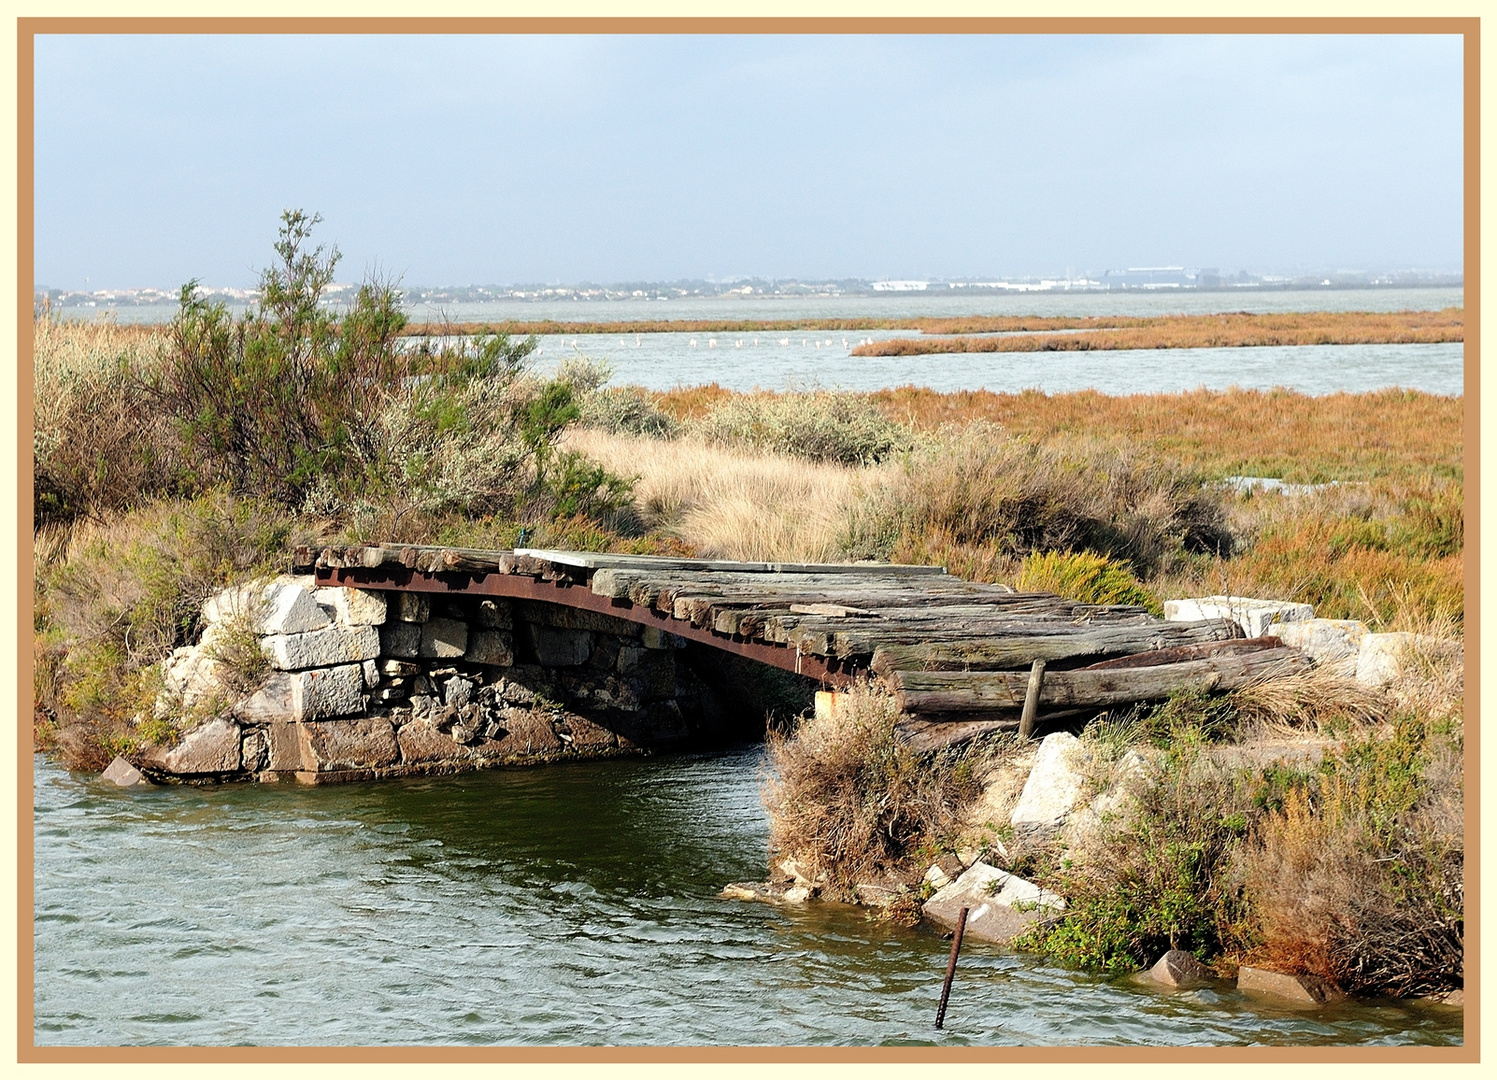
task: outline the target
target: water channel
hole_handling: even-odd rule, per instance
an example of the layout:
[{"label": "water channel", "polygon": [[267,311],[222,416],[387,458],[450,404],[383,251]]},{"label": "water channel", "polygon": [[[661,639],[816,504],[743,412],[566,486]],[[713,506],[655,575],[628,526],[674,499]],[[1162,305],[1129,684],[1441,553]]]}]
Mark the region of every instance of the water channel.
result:
[{"label": "water channel", "polygon": [[972,941],[964,946],[944,1033],[932,1028],[948,946],[936,932],[870,921],[863,909],[830,904],[778,907],[721,899],[723,884],[765,876],[767,825],[758,793],[766,765],[761,746],[708,755],[664,756],[327,788],[253,785],[123,789],[35,758],[35,1040],[40,1045],[157,1044],[442,1044],[1235,1045],[1460,1044],[1462,1015],[1455,1009],[1409,1002],[1359,1002],[1308,1014],[1247,1001],[1228,986],[1165,996]]}]

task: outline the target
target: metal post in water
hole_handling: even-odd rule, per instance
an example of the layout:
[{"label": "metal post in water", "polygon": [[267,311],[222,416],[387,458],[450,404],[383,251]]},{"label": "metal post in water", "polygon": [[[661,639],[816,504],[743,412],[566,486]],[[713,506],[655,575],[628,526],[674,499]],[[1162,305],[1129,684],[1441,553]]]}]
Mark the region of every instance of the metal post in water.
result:
[{"label": "metal post in water", "polygon": [[968,915],[968,908],[964,906],[960,910],[954,937],[935,1023],[935,1029],[942,1030],[950,992]]}]

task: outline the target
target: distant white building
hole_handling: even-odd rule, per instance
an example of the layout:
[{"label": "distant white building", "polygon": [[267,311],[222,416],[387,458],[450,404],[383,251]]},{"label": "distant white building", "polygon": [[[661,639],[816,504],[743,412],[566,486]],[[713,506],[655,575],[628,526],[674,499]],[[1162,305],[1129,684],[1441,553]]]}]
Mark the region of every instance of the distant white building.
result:
[{"label": "distant white building", "polygon": [[930,282],[925,281],[903,280],[895,280],[893,281],[879,281],[872,284],[873,291],[926,291]]}]

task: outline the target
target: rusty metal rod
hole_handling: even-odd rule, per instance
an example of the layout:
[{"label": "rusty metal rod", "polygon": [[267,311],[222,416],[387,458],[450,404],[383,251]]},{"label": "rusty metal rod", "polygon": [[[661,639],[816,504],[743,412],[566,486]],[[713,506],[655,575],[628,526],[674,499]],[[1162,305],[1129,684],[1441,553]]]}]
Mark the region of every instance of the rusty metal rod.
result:
[{"label": "rusty metal rod", "polygon": [[935,1024],[935,1029],[942,1030],[950,992],[969,910],[965,906],[960,909],[958,921],[954,936]]},{"label": "rusty metal rod", "polygon": [[1031,739],[1046,662],[1043,658],[1036,658],[1033,662],[1024,703],[1022,709],[1019,728],[1019,739]]}]

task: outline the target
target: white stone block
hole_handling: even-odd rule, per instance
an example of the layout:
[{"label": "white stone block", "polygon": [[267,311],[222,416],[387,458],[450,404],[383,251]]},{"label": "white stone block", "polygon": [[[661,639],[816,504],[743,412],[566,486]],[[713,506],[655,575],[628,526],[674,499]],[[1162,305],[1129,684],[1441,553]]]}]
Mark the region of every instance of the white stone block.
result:
[{"label": "white stone block", "polygon": [[1038,922],[1059,914],[1066,906],[1063,898],[1026,880],[982,862],[977,862],[930,898],[922,907],[923,913],[937,923],[954,928],[962,907],[968,907],[967,932],[980,939],[1006,944]]},{"label": "white stone block", "polygon": [[310,576],[282,576],[276,578],[222,591],[209,599],[203,606],[204,621],[211,626],[241,615],[249,615],[258,634],[264,635],[305,633],[327,627],[332,620],[317,602]]},{"label": "white stone block", "polygon": [[363,711],[366,706],[363,664],[355,663],[323,669],[274,673],[256,693],[238,703],[232,712],[240,719],[252,723],[293,723],[327,717],[349,715]]},{"label": "white stone block", "polygon": [[1360,683],[1375,687],[1387,686],[1402,675],[1410,660],[1412,651],[1418,641],[1418,635],[1405,632],[1366,634],[1363,639],[1356,659],[1355,676]]},{"label": "white stone block", "polygon": [[1368,632],[1366,625],[1356,620],[1308,619],[1302,622],[1290,622],[1278,624],[1273,631],[1284,643],[1305,653],[1315,661],[1316,665],[1346,676],[1356,675],[1357,658]]},{"label": "white stone block", "polygon": [[261,648],[276,669],[286,671],[295,671],[361,662],[378,657],[380,650],[380,634],[374,626],[358,627],[331,627],[306,633],[274,635],[262,639]]},{"label": "white stone block", "polygon": [[1259,637],[1272,632],[1275,625],[1312,619],[1314,614],[1312,605],[1281,601],[1220,595],[1197,598],[1164,601],[1164,612],[1166,621],[1198,621],[1207,619],[1228,618],[1238,623],[1249,638]]},{"label": "white stone block", "polygon": [[468,640],[468,628],[466,623],[456,620],[438,617],[431,619],[422,625],[420,643],[419,655],[428,658],[459,658],[466,652]]},{"label": "white stone block", "polygon": [[381,592],[343,587],[330,587],[316,590],[315,599],[319,605],[331,610],[336,621],[345,626],[382,625],[387,619],[387,603],[385,595]]},{"label": "white stone block", "polygon": [[1090,762],[1090,756],[1075,735],[1065,732],[1055,732],[1042,741],[1033,766],[1010,820],[1018,833],[1049,833],[1059,828],[1079,802],[1083,793],[1086,767]]}]

